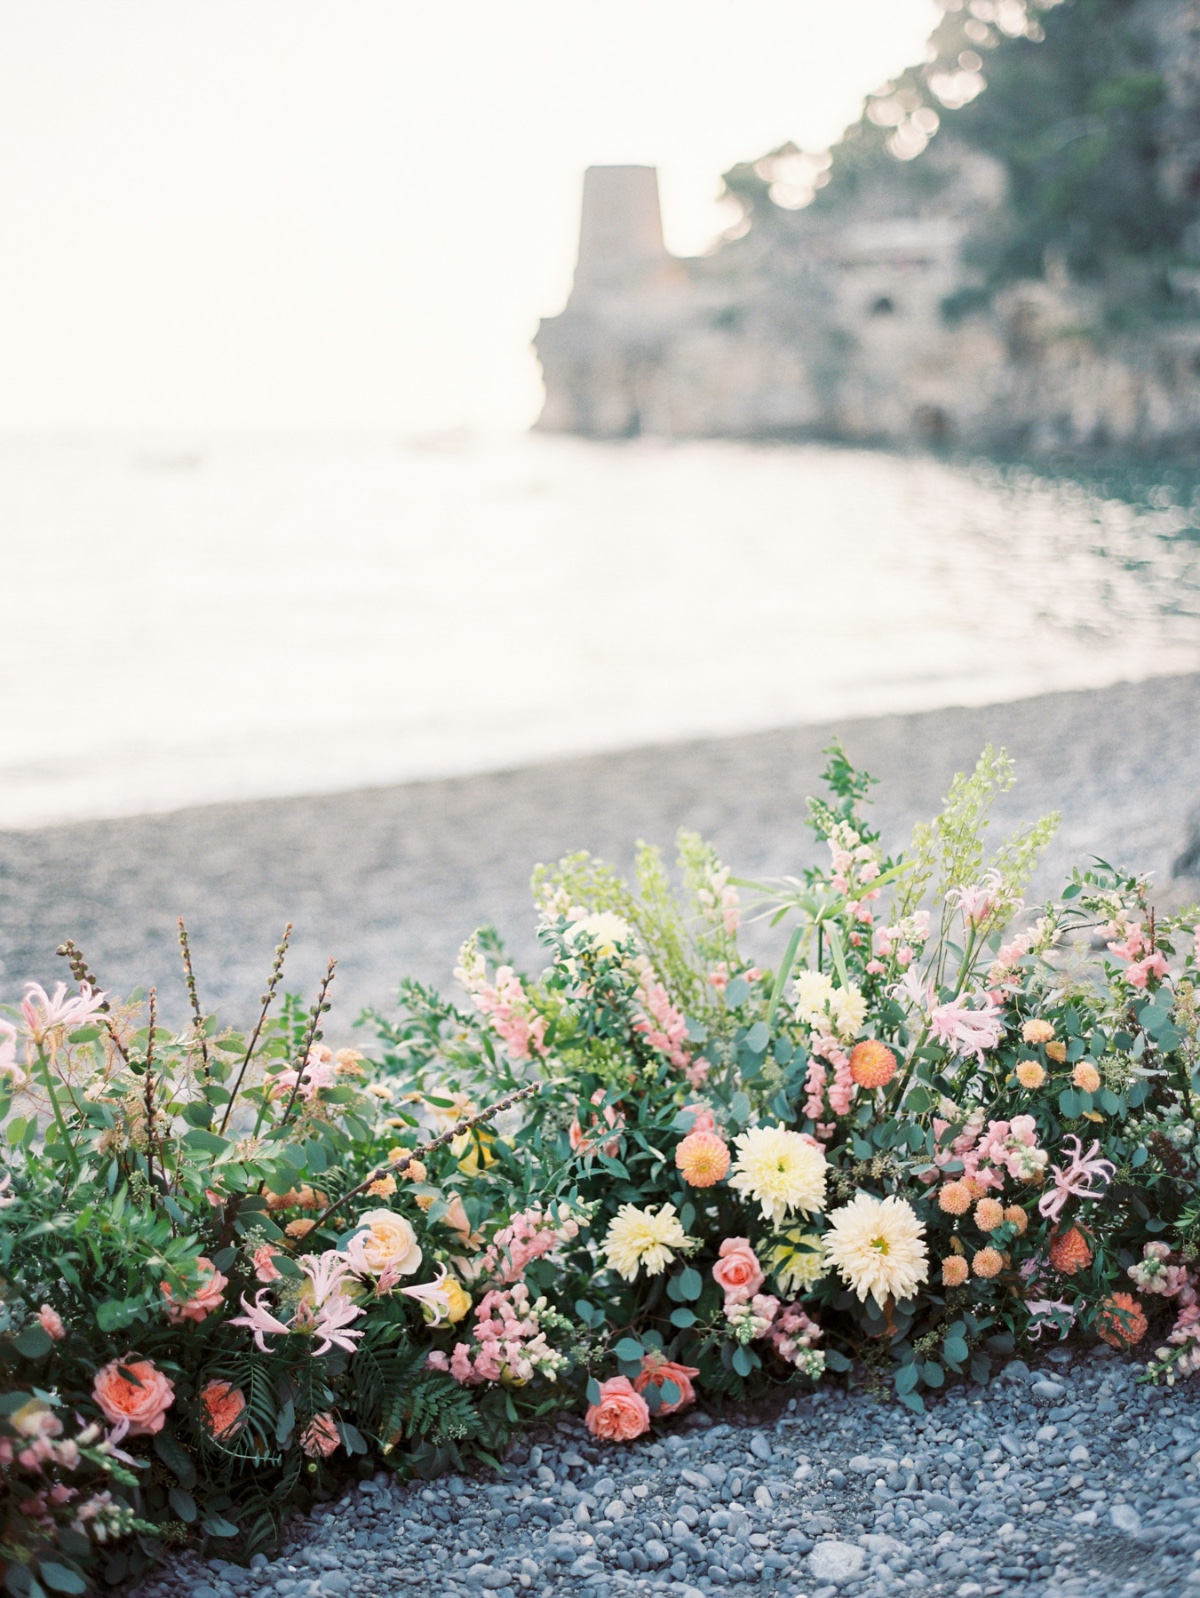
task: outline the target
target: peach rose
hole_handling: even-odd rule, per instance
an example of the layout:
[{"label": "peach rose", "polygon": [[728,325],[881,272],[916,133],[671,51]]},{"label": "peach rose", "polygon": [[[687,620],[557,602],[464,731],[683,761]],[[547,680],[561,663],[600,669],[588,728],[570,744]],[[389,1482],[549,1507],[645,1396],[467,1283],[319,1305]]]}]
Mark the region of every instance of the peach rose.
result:
[{"label": "peach rose", "polygon": [[422,1261],[422,1251],[417,1243],[414,1228],[404,1216],[387,1209],[375,1209],[359,1216],[359,1225],[369,1229],[358,1233],[346,1248],[347,1257],[356,1271],[379,1275],[390,1267],[400,1276],[410,1276],[419,1269]]},{"label": "peach rose", "polygon": [[128,1436],[154,1435],[161,1431],[165,1423],[165,1412],[174,1402],[174,1385],[148,1360],[133,1360],[127,1355],[123,1360],[114,1360],[96,1372],[93,1387],[93,1397],[108,1421],[115,1425],[128,1422]]},{"label": "peach rose", "polygon": [[280,1279],[282,1274],[274,1264],[274,1259],[277,1252],[269,1243],[264,1243],[255,1249],[252,1258],[257,1280],[263,1283],[268,1283]]},{"label": "peach rose", "polygon": [[327,1457],[339,1447],[340,1438],[333,1416],[327,1411],[315,1417],[301,1435],[301,1446],[305,1454],[310,1458]]},{"label": "peach rose", "polygon": [[207,1383],[201,1390],[199,1396],[209,1430],[215,1438],[220,1439],[232,1433],[246,1405],[243,1391],[224,1381],[214,1380]]},{"label": "peach rose", "polygon": [[635,1390],[627,1377],[618,1376],[599,1384],[599,1402],[588,1407],[585,1417],[585,1425],[594,1436],[610,1441],[629,1441],[648,1431],[650,1426],[650,1414],[646,1400]]},{"label": "peach rose", "polygon": [[766,1279],[747,1238],[729,1238],[722,1242],[719,1251],[720,1256],[712,1271],[712,1275],[725,1294],[726,1302],[745,1303],[755,1294]]},{"label": "peach rose", "polygon": [[223,1291],[229,1280],[217,1270],[209,1259],[202,1256],[197,1259],[196,1264],[202,1279],[200,1287],[194,1295],[181,1304],[175,1302],[170,1285],[164,1282],[160,1286],[167,1303],[167,1319],[173,1324],[189,1321],[200,1323],[223,1303]]},{"label": "peach rose", "polygon": [[66,1335],[66,1330],[60,1315],[49,1304],[43,1304],[37,1313],[37,1318],[44,1331],[55,1341],[63,1340]]},{"label": "peach rose", "polygon": [[658,1413],[663,1416],[678,1412],[695,1401],[693,1379],[700,1374],[698,1368],[689,1367],[667,1360],[659,1352],[643,1356],[641,1373],[634,1379],[633,1386],[636,1393],[643,1393],[648,1386],[653,1385],[661,1391],[664,1383],[671,1381],[679,1390],[679,1397],[673,1402],[662,1401]]}]

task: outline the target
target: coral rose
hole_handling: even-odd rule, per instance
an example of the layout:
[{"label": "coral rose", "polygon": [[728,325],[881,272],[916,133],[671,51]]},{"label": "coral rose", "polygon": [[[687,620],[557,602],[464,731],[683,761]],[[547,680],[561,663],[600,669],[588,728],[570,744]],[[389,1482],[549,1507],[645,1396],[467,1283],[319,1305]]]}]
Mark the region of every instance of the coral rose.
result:
[{"label": "coral rose", "polygon": [[636,1393],[643,1393],[647,1387],[652,1385],[661,1391],[665,1382],[672,1382],[679,1390],[679,1398],[670,1402],[663,1400],[658,1412],[662,1417],[677,1412],[694,1402],[695,1396],[693,1379],[699,1375],[699,1370],[667,1360],[661,1354],[652,1353],[643,1356],[641,1373],[634,1379],[633,1386]]},{"label": "coral rose", "polygon": [[1083,1232],[1077,1227],[1072,1227],[1064,1233],[1055,1233],[1051,1241],[1049,1252],[1050,1263],[1054,1269],[1064,1275],[1073,1275],[1081,1270],[1085,1270],[1092,1264],[1092,1253]]},{"label": "coral rose", "polygon": [[232,1434],[246,1406],[245,1396],[242,1390],[225,1381],[214,1380],[207,1383],[200,1391],[199,1396],[208,1428],[215,1438],[220,1439]]},{"label": "coral rose", "polygon": [[722,1139],[713,1132],[693,1131],[678,1144],[675,1156],[676,1166],[689,1184],[698,1187],[713,1186],[728,1173],[731,1158],[729,1148]]},{"label": "coral rose", "polygon": [[167,1318],[173,1324],[190,1321],[198,1324],[203,1321],[224,1302],[223,1292],[229,1280],[217,1270],[209,1259],[202,1256],[197,1258],[196,1265],[201,1278],[201,1285],[192,1297],[181,1303],[176,1303],[169,1283],[160,1283],[162,1293],[167,1302]]},{"label": "coral rose", "polygon": [[1046,1082],[1046,1072],[1040,1063],[1034,1060],[1022,1060],[1016,1067],[1016,1074],[1019,1084],[1030,1091],[1036,1091]]},{"label": "coral rose", "polygon": [[1003,1257],[997,1250],[991,1247],[985,1247],[975,1254],[972,1261],[971,1268],[974,1274],[981,1279],[990,1279],[996,1277],[1002,1269],[1004,1264]]},{"label": "coral rose", "polygon": [[874,1039],[858,1043],[849,1054],[849,1069],[854,1082],[865,1089],[879,1088],[890,1082],[896,1073],[897,1063],[894,1053],[884,1044]]},{"label": "coral rose", "polygon": [[972,1200],[971,1192],[966,1183],[959,1181],[950,1181],[941,1187],[938,1194],[938,1205],[943,1212],[955,1216],[964,1215],[970,1207]]},{"label": "coral rose", "polygon": [[358,1233],[347,1246],[346,1255],[355,1271],[379,1275],[390,1267],[400,1276],[411,1276],[421,1267],[422,1255],[413,1226],[405,1217],[389,1209],[375,1209],[360,1215],[358,1225],[368,1229]]},{"label": "coral rose", "polygon": [[154,1435],[161,1431],[165,1423],[165,1413],[174,1401],[174,1384],[149,1361],[132,1359],[127,1355],[124,1360],[114,1360],[97,1371],[93,1385],[93,1398],[109,1422],[115,1425],[128,1422],[128,1436]]},{"label": "coral rose", "polygon": [[1142,1340],[1148,1329],[1148,1322],[1140,1303],[1134,1296],[1118,1291],[1104,1300],[1097,1315],[1096,1326],[1097,1333],[1106,1344],[1123,1351],[1131,1349]]},{"label": "coral rose", "polygon": [[712,1269],[713,1278],[723,1290],[727,1302],[743,1303],[748,1301],[765,1282],[765,1276],[747,1238],[728,1238],[722,1242],[719,1251],[720,1257]]},{"label": "coral rose", "polygon": [[967,1261],[960,1255],[950,1255],[941,1261],[941,1275],[942,1283],[946,1288],[962,1286],[968,1278],[969,1272]]},{"label": "coral rose", "polygon": [[599,1402],[588,1406],[585,1417],[585,1426],[595,1436],[608,1441],[629,1441],[648,1431],[650,1426],[650,1415],[647,1402],[633,1387],[628,1378],[620,1375],[599,1384]]},{"label": "coral rose", "polygon": [[327,1457],[339,1447],[340,1437],[332,1414],[325,1412],[315,1416],[301,1436],[300,1441],[303,1452],[310,1458]]},{"label": "coral rose", "polygon": [[1080,1061],[1074,1068],[1072,1075],[1072,1081],[1075,1086],[1082,1091],[1091,1094],[1097,1093],[1101,1085],[1101,1076],[1093,1063],[1086,1061]]}]

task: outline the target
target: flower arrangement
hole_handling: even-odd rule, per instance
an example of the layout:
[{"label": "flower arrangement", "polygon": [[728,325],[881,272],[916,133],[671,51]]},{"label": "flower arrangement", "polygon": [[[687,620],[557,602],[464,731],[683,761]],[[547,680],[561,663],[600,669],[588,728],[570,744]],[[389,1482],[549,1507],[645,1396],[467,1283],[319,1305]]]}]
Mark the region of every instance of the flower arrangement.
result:
[{"label": "flower arrangement", "polygon": [[[1089,1336],[1145,1359],[1147,1378],[1173,1381],[1200,1369],[1200,1226],[1194,1106],[1200,1087],[1197,913],[1156,917],[1145,881],[1096,862],[1034,915],[1021,902],[1052,817],[989,846],[988,808],[1013,777],[1007,760],[988,750],[903,854],[887,855],[865,816],[868,782],[835,746],[811,819],[828,863],[777,883],[737,880],[697,836],[680,834],[678,894],[657,851],[640,848],[636,891],[586,854],[537,870],[533,884],[547,966],[534,980],[517,973],[490,931],[475,933],[458,962],[465,1004],[405,981],[398,1018],[368,1014],[378,1045],[333,1053],[320,1039],[333,967],[310,1010],[279,994],[286,936],[253,1027],[239,1035],[203,1013],[182,940],[193,1021],[178,1035],[157,1024],[155,994],[117,1004],[67,944],[75,991],[33,988],[0,1027],[7,1167],[0,1181],[0,1557],[11,1592],[69,1591],[91,1561],[113,1581],[192,1536],[243,1555],[273,1540],[281,1512],[383,1463],[415,1476],[497,1458],[515,1428],[579,1404],[598,1447],[638,1437],[698,1400],[718,1404],[835,1376],[919,1409],[939,1387],[987,1376],[1015,1347]],[[741,925],[754,916],[779,929],[782,948],[770,970],[740,954]]]}]

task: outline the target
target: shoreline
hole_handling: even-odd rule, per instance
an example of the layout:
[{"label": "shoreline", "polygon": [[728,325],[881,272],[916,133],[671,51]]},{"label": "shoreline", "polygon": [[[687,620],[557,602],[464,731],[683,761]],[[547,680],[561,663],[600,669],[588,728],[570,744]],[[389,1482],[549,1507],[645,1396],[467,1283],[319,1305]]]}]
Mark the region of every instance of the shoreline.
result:
[{"label": "shoreline", "polygon": [[1190,846],[1200,800],[1200,674],[1192,673],[994,704],[853,719],[560,759],[507,771],[280,799],[212,804],[141,816],[0,832],[0,994],[12,1003],[26,978],[48,983],[67,976],[53,951],[65,937],[76,939],[106,989],[157,984],[166,1019],[183,1019],[176,918],[187,920],[202,998],[234,1023],[254,1006],[284,923],[296,923],[285,986],[311,993],[329,954],[340,960],[329,1032],[345,1038],[362,1005],[387,1005],[402,974],[446,985],[461,941],[482,921],[498,925],[519,964],[538,961],[528,879],[535,863],[586,848],[627,870],[638,837],[670,849],[678,826],[688,826],[709,837],[737,874],[776,875],[795,872],[814,856],[803,818],[833,736],[841,737],[851,758],[881,780],[873,791],[875,819],[888,842],[902,842],[915,822],[936,813],[954,772],[971,766],[985,742],[1005,747],[1017,764],[1017,784],[996,808],[996,832],[1056,808],[1064,819],[1031,892],[1049,887],[1062,868],[1096,855],[1156,876],[1160,898],[1176,904],[1200,897],[1200,880],[1171,871]]}]

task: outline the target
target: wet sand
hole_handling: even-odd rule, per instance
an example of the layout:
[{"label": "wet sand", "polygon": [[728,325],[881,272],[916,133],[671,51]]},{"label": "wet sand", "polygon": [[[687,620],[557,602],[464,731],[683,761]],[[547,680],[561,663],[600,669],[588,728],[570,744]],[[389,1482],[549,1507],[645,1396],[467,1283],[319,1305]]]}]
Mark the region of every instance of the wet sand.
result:
[{"label": "wet sand", "polygon": [[446,984],[462,938],[484,920],[498,925],[520,962],[538,963],[527,881],[533,864],[584,847],[625,867],[640,836],[668,847],[681,824],[706,834],[739,875],[783,874],[816,857],[803,817],[833,735],[841,736],[852,759],[881,779],[873,807],[886,840],[899,844],[915,823],[936,811],[954,773],[971,765],[985,742],[1004,746],[1017,762],[1018,784],[997,809],[998,826],[1059,808],[1064,822],[1036,886],[1048,892],[1067,863],[1094,854],[1156,875],[1163,900],[1200,899],[1199,864],[1173,876],[1200,806],[1200,674],[990,705],[875,718],[561,760],[507,772],[326,795],[195,807],[165,814],[0,833],[0,995],[11,1003],[24,979],[67,976],[54,948],[68,935],[81,945],[103,984],[121,992],[155,982],[168,1017],[182,1017],[175,917],[186,917],[202,992],[229,1021],[242,1021],[254,1004],[283,924],[296,923],[288,987],[310,992],[329,954],[340,960],[330,1035],[345,1036],[362,1005],[386,1005],[402,973]]}]

